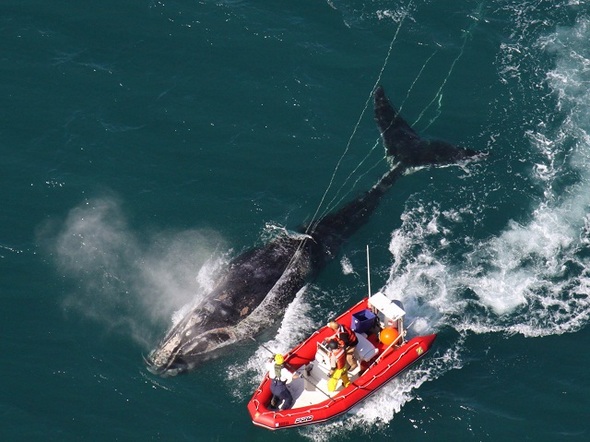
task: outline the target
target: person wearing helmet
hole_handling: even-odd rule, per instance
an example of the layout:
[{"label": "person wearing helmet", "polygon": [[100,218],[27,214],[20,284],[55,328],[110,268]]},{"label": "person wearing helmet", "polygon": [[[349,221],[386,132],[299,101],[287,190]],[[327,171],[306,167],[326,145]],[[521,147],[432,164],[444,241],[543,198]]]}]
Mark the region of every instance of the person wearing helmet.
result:
[{"label": "person wearing helmet", "polygon": [[332,392],[336,390],[339,380],[342,380],[344,387],[347,387],[350,383],[346,366],[346,354],[344,348],[337,339],[330,339],[326,345],[329,351],[329,360],[331,369],[329,373],[328,386],[328,391]]},{"label": "person wearing helmet", "polygon": [[284,367],[284,358],[282,354],[277,354],[267,362],[268,375],[271,380],[271,391],[272,395],[271,403],[271,407],[279,410],[283,410],[291,408],[294,401],[291,393],[286,385],[299,376],[292,373]]},{"label": "person wearing helmet", "polygon": [[358,343],[358,339],[354,331],[353,331],[348,327],[342,324],[340,324],[334,321],[331,321],[326,325],[335,332],[333,336],[328,339],[338,339],[342,343],[346,353],[346,358],[348,365],[349,371],[355,370],[358,364],[354,356],[355,348]]}]

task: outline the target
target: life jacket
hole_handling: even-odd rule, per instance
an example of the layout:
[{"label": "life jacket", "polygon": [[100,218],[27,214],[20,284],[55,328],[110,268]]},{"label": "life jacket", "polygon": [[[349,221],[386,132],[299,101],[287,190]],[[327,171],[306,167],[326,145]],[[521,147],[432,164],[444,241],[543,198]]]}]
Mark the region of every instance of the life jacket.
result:
[{"label": "life jacket", "polygon": [[355,333],[349,328],[344,325],[339,324],[338,329],[338,338],[343,342],[345,346],[350,347],[356,346],[358,343],[358,339]]},{"label": "life jacket", "polygon": [[283,365],[274,364],[274,371],[275,375],[274,380],[277,384],[278,383],[286,384],[286,380],[284,381],[281,380],[281,372],[283,368]]},{"label": "life jacket", "polygon": [[342,369],[346,366],[346,354],[344,350],[344,348],[339,348],[332,350],[330,354],[330,360],[331,368]]}]

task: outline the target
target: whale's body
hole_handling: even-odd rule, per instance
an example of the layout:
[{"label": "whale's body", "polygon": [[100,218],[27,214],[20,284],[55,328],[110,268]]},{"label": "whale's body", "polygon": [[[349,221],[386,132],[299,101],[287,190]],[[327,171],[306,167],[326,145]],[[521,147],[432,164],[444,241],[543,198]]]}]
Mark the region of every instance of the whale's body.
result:
[{"label": "whale's body", "polygon": [[409,168],[434,164],[450,164],[474,157],[479,154],[472,150],[457,147],[441,141],[431,141],[423,139],[403,120],[390,104],[382,88],[378,86],[374,95],[375,118],[388,154],[396,159],[397,164],[389,171],[367,192],[338,210],[325,216],[315,223],[302,229],[299,235],[281,235],[263,246],[249,250],[232,260],[210,294],[170,329],[164,338],[147,358],[148,367],[152,372],[164,375],[170,375],[189,370],[205,360],[213,358],[230,345],[258,333],[276,321],[296,295],[325,265],[336,257],[342,244],[364,224],[377,207],[383,195]]}]

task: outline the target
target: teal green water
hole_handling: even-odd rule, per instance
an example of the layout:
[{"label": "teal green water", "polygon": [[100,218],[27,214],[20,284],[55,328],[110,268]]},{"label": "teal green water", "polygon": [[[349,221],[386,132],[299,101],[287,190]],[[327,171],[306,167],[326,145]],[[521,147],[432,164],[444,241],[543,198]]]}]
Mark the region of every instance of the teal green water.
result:
[{"label": "teal green water", "polygon": [[[570,0],[406,1],[218,1],[48,2],[27,0],[0,4],[1,65],[0,182],[3,188],[0,234],[2,386],[0,390],[0,440],[177,440],[198,441],[253,440],[430,440],[481,441],[493,440],[586,441],[590,436],[588,358],[590,303],[590,45],[590,4]],[[356,234],[333,263],[294,302],[272,330],[189,375],[163,379],[148,373],[142,359],[187,305],[205,294],[220,267],[232,256],[275,235],[278,227],[291,229],[367,190],[387,169],[368,99],[375,84],[381,83],[404,116],[420,133],[491,153],[485,161],[467,166],[415,171],[395,185],[367,226]],[[365,247],[371,247],[372,286],[404,301],[413,333],[437,332],[439,337],[432,355],[341,419],[323,425],[274,433],[252,426],[245,406],[261,375],[266,346],[283,351],[366,292]]]}]

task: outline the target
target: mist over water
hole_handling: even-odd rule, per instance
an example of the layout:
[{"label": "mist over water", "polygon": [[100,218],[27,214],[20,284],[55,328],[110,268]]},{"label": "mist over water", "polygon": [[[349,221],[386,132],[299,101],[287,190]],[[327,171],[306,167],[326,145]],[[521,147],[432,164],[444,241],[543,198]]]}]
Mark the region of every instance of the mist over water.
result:
[{"label": "mist over water", "polygon": [[212,288],[216,272],[224,259],[219,250],[225,250],[222,238],[215,231],[199,231],[195,230],[147,232],[142,236],[129,225],[119,200],[113,197],[105,197],[88,201],[71,210],[57,236],[49,240],[60,272],[72,279],[78,281],[78,285],[62,300],[65,308],[103,323],[109,328],[130,336],[146,349],[150,349],[157,337],[153,331],[166,328],[205,293]]}]

